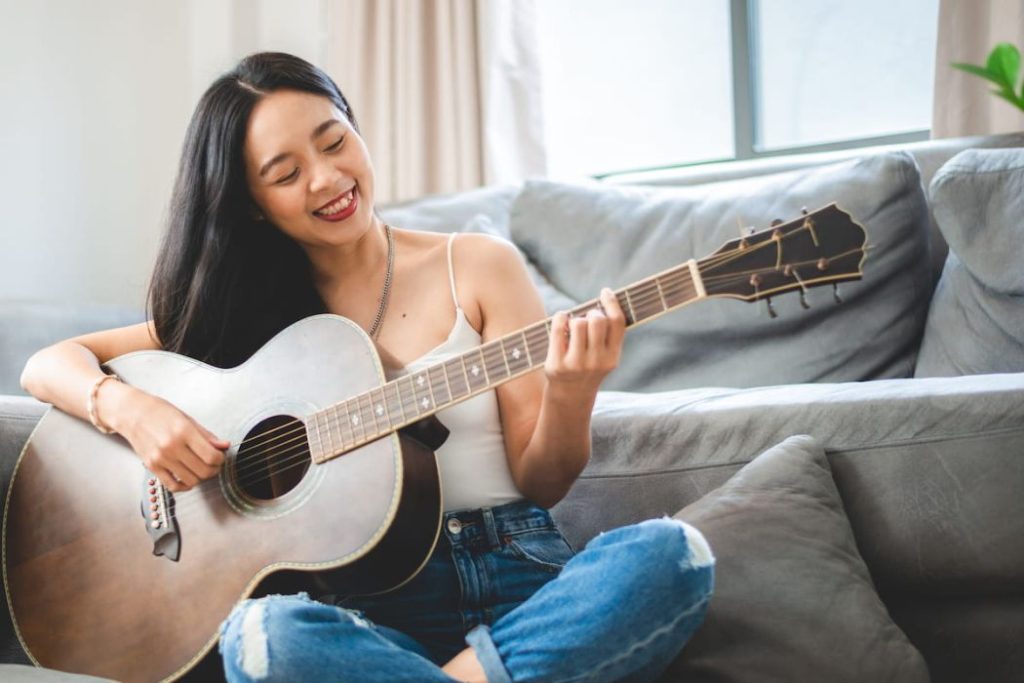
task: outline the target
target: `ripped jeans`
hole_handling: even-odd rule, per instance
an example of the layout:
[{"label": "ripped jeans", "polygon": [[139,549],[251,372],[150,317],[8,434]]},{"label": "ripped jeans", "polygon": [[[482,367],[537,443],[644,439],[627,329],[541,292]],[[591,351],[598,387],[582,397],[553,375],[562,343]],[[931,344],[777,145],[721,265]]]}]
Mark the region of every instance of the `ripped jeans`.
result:
[{"label": "ripped jeans", "polygon": [[446,513],[437,547],[422,571],[405,586],[384,595],[317,602],[303,594],[242,601],[222,625],[220,649],[228,681],[293,681],[414,682],[453,681],[439,667],[470,644],[491,683],[511,681],[654,681],[702,623],[713,587],[714,559],[703,536],[694,528],[676,520],[656,519],[602,533],[575,555],[546,510],[524,501],[491,508]]}]

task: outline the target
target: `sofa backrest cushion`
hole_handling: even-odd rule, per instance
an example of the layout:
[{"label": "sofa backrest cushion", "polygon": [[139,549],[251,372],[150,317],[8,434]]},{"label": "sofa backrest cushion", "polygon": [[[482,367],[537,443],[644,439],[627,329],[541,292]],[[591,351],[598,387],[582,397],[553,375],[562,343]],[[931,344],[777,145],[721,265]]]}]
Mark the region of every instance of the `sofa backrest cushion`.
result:
[{"label": "sofa backrest cushion", "polygon": [[957,155],[941,168],[933,180],[930,190],[935,219],[951,249],[931,305],[915,373],[919,377],[1024,371],[1024,189],[1024,149],[968,150]]},{"label": "sofa backrest cushion", "polygon": [[746,387],[788,383],[861,380],[911,376],[932,290],[928,259],[928,210],[916,165],[907,153],[888,153],[808,170],[684,188],[650,188],[529,181],[512,205],[509,235],[557,288],[579,302],[596,296],[601,286],[622,287],[693,258],[701,258],[740,234],[740,225],[766,228],[772,219],[797,219],[803,206],[813,210],[835,201],[867,230],[871,250],[864,267],[864,280],[840,287],[845,304],[835,305],[830,287],[811,289],[806,296],[812,308],[804,312],[795,293],[772,302],[781,317],[771,320],[764,304],[749,305],[728,298],[703,301],[639,327],[628,336],[620,365],[603,384],[604,389],[650,391],[706,386]]}]

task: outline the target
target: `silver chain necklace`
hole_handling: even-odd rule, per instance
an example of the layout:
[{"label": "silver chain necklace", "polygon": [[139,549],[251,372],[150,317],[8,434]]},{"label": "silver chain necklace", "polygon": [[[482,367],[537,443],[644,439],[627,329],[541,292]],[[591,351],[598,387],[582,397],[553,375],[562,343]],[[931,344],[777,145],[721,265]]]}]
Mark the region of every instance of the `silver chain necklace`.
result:
[{"label": "silver chain necklace", "polygon": [[388,305],[390,291],[393,273],[394,247],[392,232],[389,224],[384,224],[384,228],[387,241],[387,260],[385,278],[381,297],[381,301],[372,325],[369,331],[369,335],[371,339],[376,339],[377,335]]}]

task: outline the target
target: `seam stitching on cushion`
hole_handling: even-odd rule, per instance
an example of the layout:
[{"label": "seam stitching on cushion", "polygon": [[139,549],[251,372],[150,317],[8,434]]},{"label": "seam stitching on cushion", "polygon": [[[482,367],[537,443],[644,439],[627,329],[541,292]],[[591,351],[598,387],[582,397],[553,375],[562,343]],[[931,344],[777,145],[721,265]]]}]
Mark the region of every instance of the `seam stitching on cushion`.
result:
[{"label": "seam stitching on cushion", "polygon": [[[972,439],[981,436],[1003,436],[1024,433],[1024,428],[1018,427],[1009,427],[1001,429],[986,431],[961,433],[921,438],[913,438],[889,441],[883,441],[857,446],[837,446],[824,448],[826,454],[835,454],[839,452],[855,452],[879,450],[905,445],[934,443],[944,441],[955,441]],[[743,460],[708,464],[690,467],[672,468],[660,468],[655,470],[594,474],[582,474],[579,479],[634,478],[640,476],[652,476],[670,473],[681,473],[729,467],[740,467],[751,462],[753,458]]]}]

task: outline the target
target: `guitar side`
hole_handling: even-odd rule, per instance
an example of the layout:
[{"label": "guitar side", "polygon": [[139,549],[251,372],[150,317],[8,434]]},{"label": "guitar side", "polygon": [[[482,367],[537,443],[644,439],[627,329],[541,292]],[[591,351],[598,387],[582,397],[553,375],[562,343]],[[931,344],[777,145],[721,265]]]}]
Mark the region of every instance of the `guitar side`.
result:
[{"label": "guitar side", "polygon": [[304,319],[281,332],[242,366],[224,371],[166,352],[138,352],[110,361],[109,366],[129,383],[167,399],[233,445],[220,476],[176,497],[165,515],[177,543],[175,560],[165,537],[153,532],[148,505],[148,474],[123,438],[99,434],[85,422],[51,408],[37,425],[16,466],[5,510],[3,543],[5,588],[20,641],[37,665],[130,681],[169,680],[182,676],[216,644],[218,626],[238,600],[250,595],[265,578],[276,572],[329,570],[336,592],[372,592],[390,589],[416,574],[437,541],[441,512],[438,470],[432,453],[403,437],[392,435],[322,464],[310,463],[292,489],[268,499],[250,495],[243,485],[252,463],[239,461],[238,445],[271,415],[300,417],[384,381],[380,365],[365,335],[344,318],[327,315]]}]

